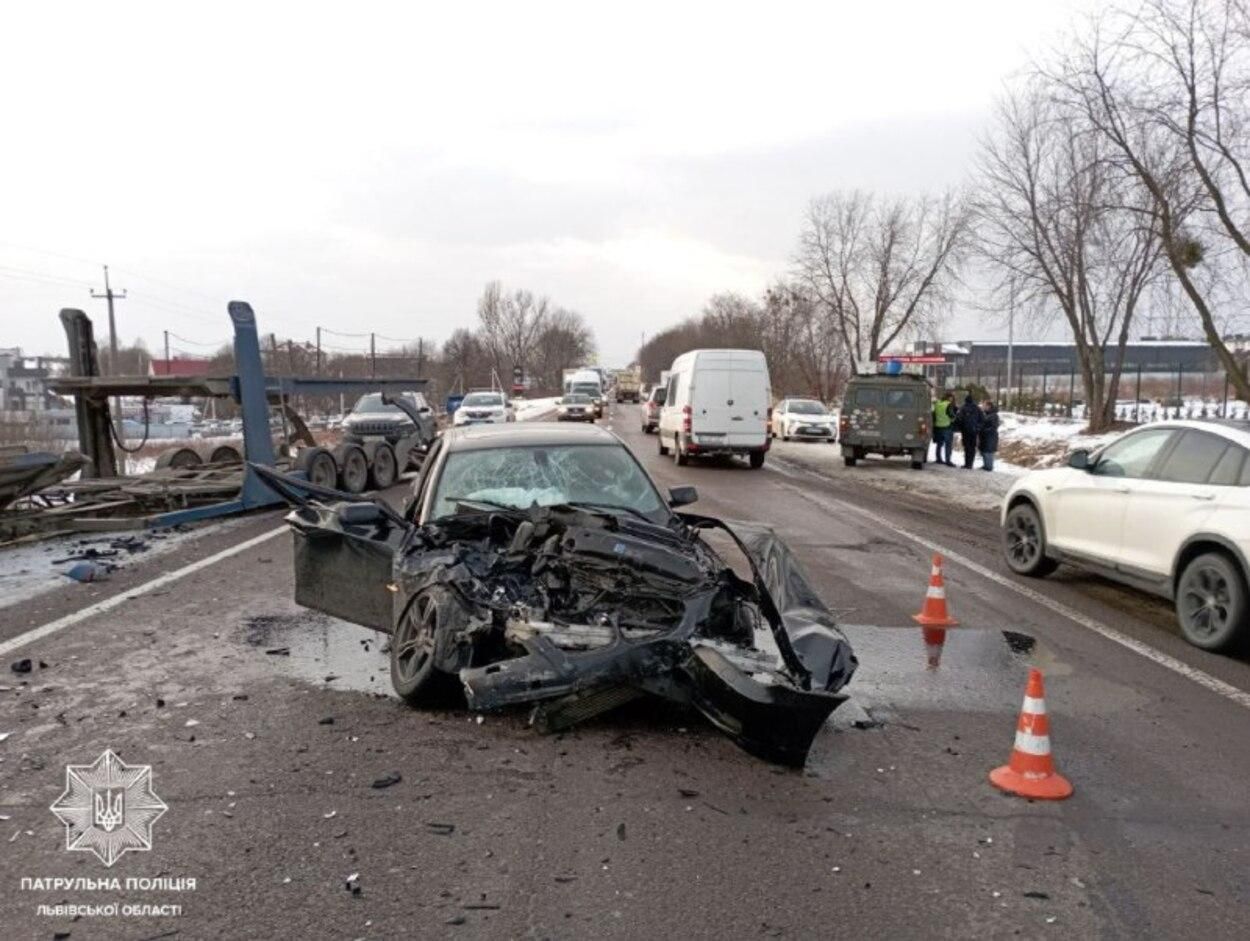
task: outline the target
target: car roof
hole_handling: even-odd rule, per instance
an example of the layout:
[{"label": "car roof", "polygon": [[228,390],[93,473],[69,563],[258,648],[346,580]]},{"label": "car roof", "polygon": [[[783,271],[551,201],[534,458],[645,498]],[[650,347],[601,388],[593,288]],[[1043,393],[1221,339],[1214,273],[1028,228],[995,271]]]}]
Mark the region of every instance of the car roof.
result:
[{"label": "car roof", "polygon": [[1157,429],[1183,430],[1188,429],[1215,433],[1250,449],[1250,427],[1244,423],[1221,419],[1198,420],[1194,419],[1173,419],[1140,425],[1125,434],[1140,430]]},{"label": "car roof", "polygon": [[510,447],[576,445],[624,445],[618,437],[597,425],[582,425],[551,422],[518,422],[509,424],[475,425],[448,429],[443,433],[444,445],[448,452]]}]

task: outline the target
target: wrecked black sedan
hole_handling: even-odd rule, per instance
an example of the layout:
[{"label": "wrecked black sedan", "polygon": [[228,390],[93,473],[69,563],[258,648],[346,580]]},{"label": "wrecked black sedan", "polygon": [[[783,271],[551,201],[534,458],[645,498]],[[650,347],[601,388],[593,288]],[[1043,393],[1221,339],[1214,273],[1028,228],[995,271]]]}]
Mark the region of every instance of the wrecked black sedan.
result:
[{"label": "wrecked black sedan", "polygon": [[841,703],[857,661],[786,546],[767,528],[673,511],[697,498],[693,487],[672,488],[666,501],[627,447],[604,428],[535,423],[451,429],[435,444],[403,512],[257,468],[296,508],[287,518],[294,532],[297,603],[390,634],[390,668],[395,691],[412,705],[429,703],[457,681],[470,709],[485,712],[529,703],[537,729],[554,732],[648,694],[691,706],[745,749],[769,761],[800,767],[820,726]]}]

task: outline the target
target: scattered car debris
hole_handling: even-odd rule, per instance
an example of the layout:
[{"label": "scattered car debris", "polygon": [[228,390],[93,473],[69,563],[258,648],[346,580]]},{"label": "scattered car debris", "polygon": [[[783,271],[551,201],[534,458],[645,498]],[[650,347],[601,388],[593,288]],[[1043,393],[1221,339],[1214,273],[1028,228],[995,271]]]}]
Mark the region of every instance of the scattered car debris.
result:
[{"label": "scattered car debris", "polygon": [[92,561],[83,561],[74,564],[62,572],[64,576],[81,583],[88,583],[108,580],[114,567]]},{"label": "scattered car debris", "polygon": [[396,771],[391,771],[373,781],[371,787],[375,789],[381,789],[390,787],[402,781],[402,776],[400,772]]},{"label": "scattered car debris", "polygon": [[425,825],[430,832],[440,835],[451,835],[455,830],[455,825],[450,823],[434,822],[427,822]]},{"label": "scattered car debris", "polygon": [[11,671],[18,674],[26,674],[31,672],[33,667],[31,658],[23,658],[11,663]]},{"label": "scattered car debris", "polygon": [[[4,742],[7,738],[11,736],[12,732],[0,732],[0,743]],[[0,818],[1,819],[8,819],[6,818]]]}]

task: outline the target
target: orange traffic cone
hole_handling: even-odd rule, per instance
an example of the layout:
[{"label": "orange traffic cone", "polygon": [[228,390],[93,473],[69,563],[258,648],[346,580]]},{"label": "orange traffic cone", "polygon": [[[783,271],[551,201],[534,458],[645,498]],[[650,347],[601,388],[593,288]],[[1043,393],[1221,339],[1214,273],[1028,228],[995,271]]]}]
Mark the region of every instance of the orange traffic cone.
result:
[{"label": "orange traffic cone", "polygon": [[942,572],[942,555],[934,554],[929,585],[920,613],[913,616],[914,621],[925,627],[950,627],[957,626],[959,622],[949,615]]},{"label": "orange traffic cone", "polygon": [[931,627],[921,627],[926,650],[928,669],[937,669],[940,665],[941,658],[947,632],[945,628]]},{"label": "orange traffic cone", "polygon": [[994,769],[989,776],[992,783],[1002,790],[1025,797],[1056,800],[1070,797],[1074,788],[1068,780],[1056,772],[1051,754],[1042,675],[1038,669],[1030,669],[1026,692],[1018,723],[1015,741],[1008,765]]}]

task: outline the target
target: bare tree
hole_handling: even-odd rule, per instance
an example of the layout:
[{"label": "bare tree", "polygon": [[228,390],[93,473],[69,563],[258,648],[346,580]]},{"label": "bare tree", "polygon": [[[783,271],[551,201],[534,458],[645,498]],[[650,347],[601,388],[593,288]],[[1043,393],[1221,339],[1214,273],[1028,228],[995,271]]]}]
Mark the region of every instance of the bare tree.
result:
[{"label": "bare tree", "polygon": [[1246,176],[1250,155],[1250,14],[1245,0],[1147,0],[1132,12],[1115,12],[1077,40],[1051,73],[1059,88],[1112,147],[1118,159],[1148,195],[1170,269],[1201,322],[1204,333],[1241,399],[1250,399],[1250,379],[1223,338],[1224,322],[1233,308],[1244,306],[1250,250],[1250,185]]},{"label": "bare tree", "polygon": [[1106,142],[1050,96],[1036,80],[1000,102],[995,130],[983,143],[980,157],[981,185],[976,203],[981,252],[990,268],[998,272],[998,293],[1011,295],[1011,303],[1039,303],[1042,311],[1060,311],[1073,338],[1085,393],[1090,431],[1099,433],[1112,425],[1126,346],[1138,306],[1158,272],[1161,244],[1149,202],[1131,180],[1104,153]]},{"label": "bare tree", "polygon": [[496,281],[487,284],[478,303],[479,336],[501,381],[506,376],[510,376],[514,365],[527,369],[551,310],[550,301],[545,297],[536,297],[531,291],[521,290],[505,293],[501,284]]},{"label": "bare tree", "polygon": [[950,192],[940,198],[925,197],[885,199],[857,191],[832,193],[811,201],[801,234],[796,266],[799,278],[833,321],[855,372],[874,362],[893,342],[923,326],[947,306],[970,235],[970,211],[962,197]]},{"label": "bare tree", "polygon": [[529,366],[531,381],[544,390],[557,391],[562,388],[563,370],[590,362],[594,358],[595,346],[593,335],[584,318],[576,312],[557,307],[550,312],[538,338]]},{"label": "bare tree", "polygon": [[762,336],[775,391],[782,395],[805,393],[828,403],[841,392],[849,373],[847,357],[840,330],[803,285],[781,281],[766,291],[763,308]]}]

